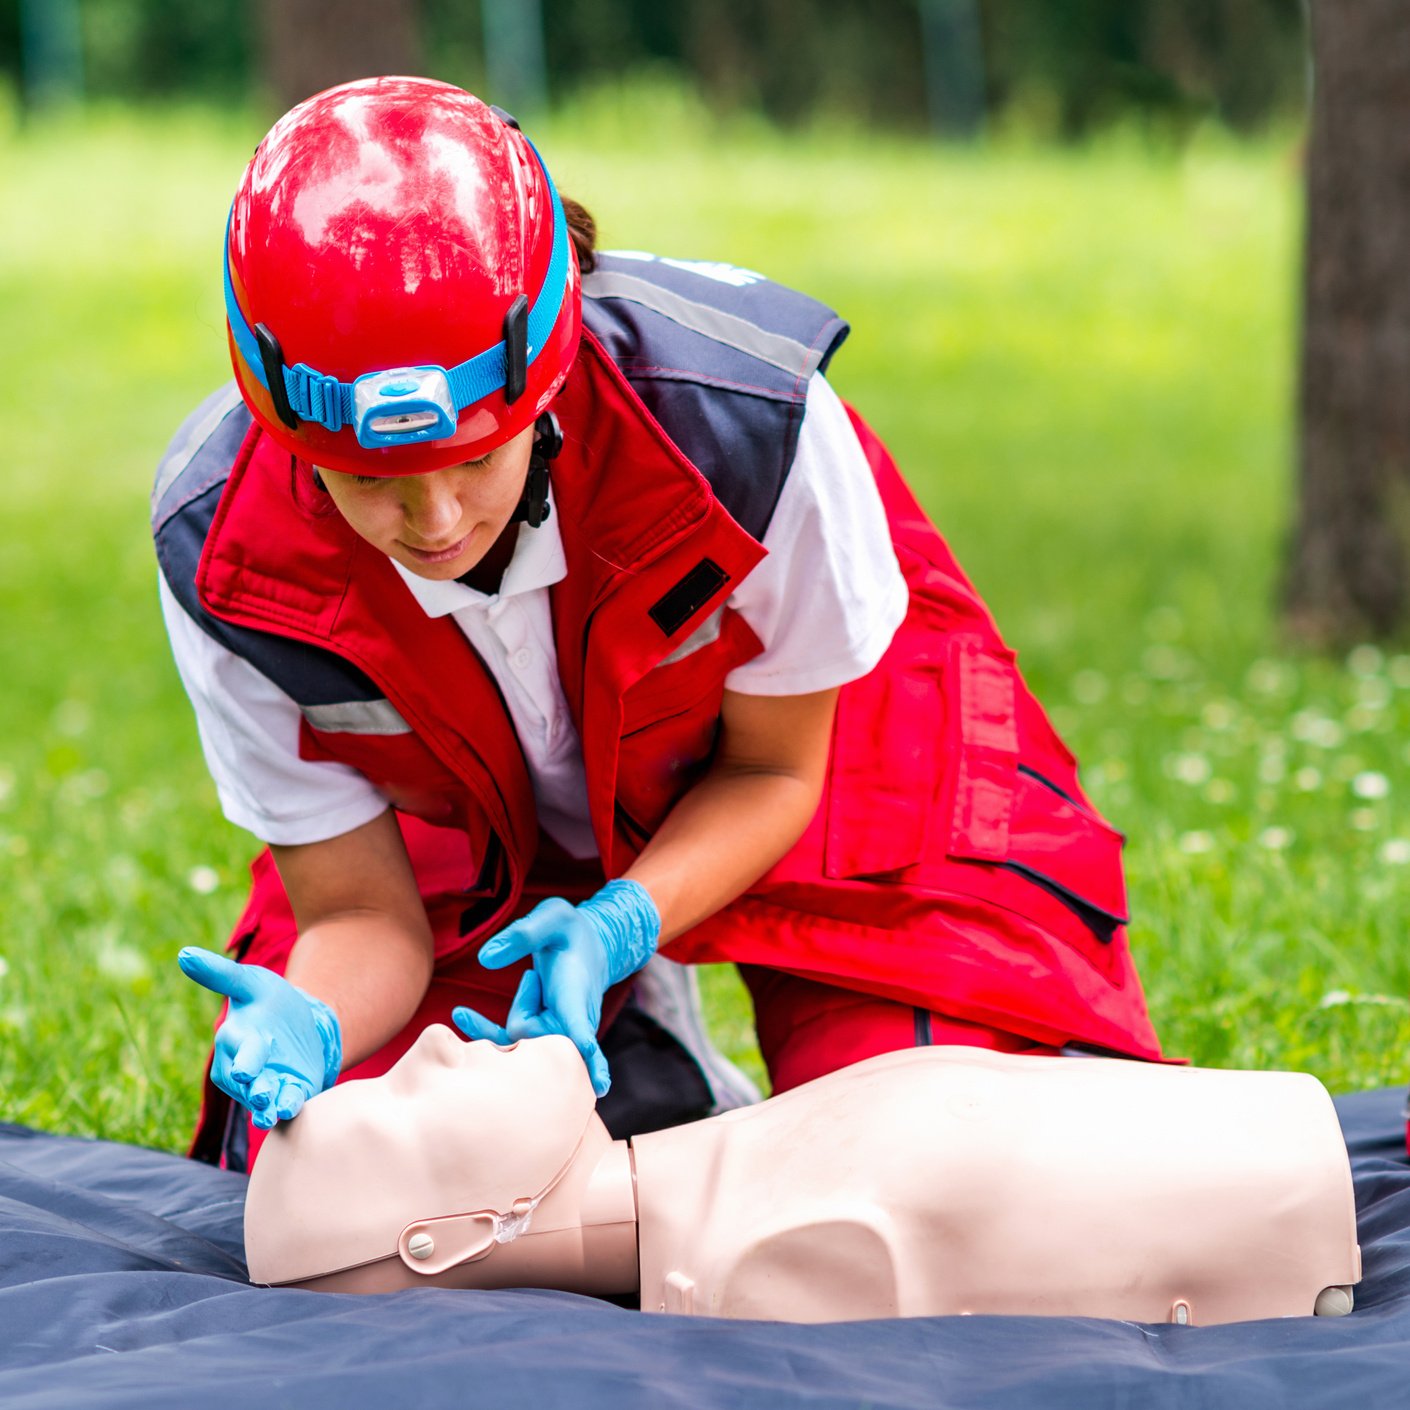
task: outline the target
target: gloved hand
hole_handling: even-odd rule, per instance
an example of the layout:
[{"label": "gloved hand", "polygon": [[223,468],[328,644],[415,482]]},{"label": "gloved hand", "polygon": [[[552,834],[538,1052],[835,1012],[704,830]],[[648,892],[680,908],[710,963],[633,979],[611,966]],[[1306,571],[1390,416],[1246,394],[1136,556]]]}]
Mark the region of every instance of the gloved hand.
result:
[{"label": "gloved hand", "polygon": [[227,1016],[216,1033],[211,1074],[214,1084],[252,1112],[255,1126],[268,1131],[280,1120],[293,1120],[309,1098],[336,1083],[342,1060],[341,1030],[335,1013],[326,1005],[263,966],[241,964],[202,948],[184,947],[177,960],[187,977],[230,1000]]},{"label": "gloved hand", "polygon": [[611,1085],[609,1069],[596,1038],[605,990],[640,969],[656,950],[662,920],[648,892],[637,882],[615,879],[578,907],[560,898],[551,898],[489,940],[478,953],[481,964],[497,970],[532,955],[533,968],[524,974],[503,1027],[471,1009],[460,1006],[451,1015],[459,1028],[471,1039],[485,1038],[502,1045],[551,1033],[566,1035],[584,1058],[596,1095],[604,1096]]}]

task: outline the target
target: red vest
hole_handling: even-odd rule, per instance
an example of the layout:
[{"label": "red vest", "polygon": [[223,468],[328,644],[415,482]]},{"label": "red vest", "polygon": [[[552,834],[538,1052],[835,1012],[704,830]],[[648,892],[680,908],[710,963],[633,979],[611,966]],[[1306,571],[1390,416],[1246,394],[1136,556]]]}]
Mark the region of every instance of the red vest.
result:
[{"label": "red vest", "polygon": [[[669,946],[673,959],[760,964],[1010,1030],[1048,1044],[1078,1041],[1154,1059],[1160,1053],[1126,944],[1120,835],[1095,813],[1079,789],[1074,760],[1029,692],[983,604],[870,430],[852,415],[884,502],[910,598],[909,614],[878,668],[841,691],[825,792],[817,814],[796,846],[743,896]],[[398,807],[442,960],[482,940],[522,908],[540,838],[525,760],[495,683],[452,619],[425,616],[385,556],[362,541],[256,426],[243,443],[207,538],[196,581],[203,604],[215,617],[336,652],[372,680],[410,730],[396,734],[302,728],[301,753],[355,766]],[[653,419],[591,334],[555,407],[566,439],[552,475],[568,574],[550,593],[561,681],[583,748],[590,817],[607,877],[621,875],[679,797],[709,768],[725,674],[761,649],[744,619],[720,606],[764,554]],[[242,931],[258,930],[261,907],[285,906],[267,865]],[[283,967],[289,931],[275,948],[257,943],[245,958]]]}]

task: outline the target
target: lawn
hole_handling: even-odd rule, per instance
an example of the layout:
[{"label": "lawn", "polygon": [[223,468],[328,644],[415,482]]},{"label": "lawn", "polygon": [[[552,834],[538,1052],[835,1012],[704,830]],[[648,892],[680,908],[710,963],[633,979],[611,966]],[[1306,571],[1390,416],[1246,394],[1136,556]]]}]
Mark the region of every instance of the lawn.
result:
[{"label": "lawn", "polygon": [[[1401,937],[1410,908],[1410,655],[1364,645],[1342,662],[1301,658],[1280,642],[1272,609],[1289,499],[1300,175],[1296,138],[1241,147],[1210,133],[1178,153],[1119,138],[1076,152],[1003,144],[973,153],[835,131],[790,139],[749,127],[721,128],[669,96],[580,105],[535,132],[561,187],[594,209],[606,244],[742,263],[828,299],[855,322],[833,379],[881,431],[996,612],[1028,675],[1084,762],[1087,787],[1127,834],[1135,946],[1166,1046],[1201,1063],[1309,1067],[1337,1090],[1402,1081],[1410,1029],[1410,967]],[[152,467],[172,429],[203,391],[226,378],[218,252],[229,195],[262,125],[254,116],[182,111],[101,114],[21,131],[0,127],[0,418],[7,450],[0,481],[0,1115],[33,1125],[180,1148],[191,1125],[212,1004],[174,968],[180,944],[220,944],[240,904],[252,842],[220,819],[160,627],[145,517]],[[706,975],[715,1030],[750,1062],[747,1014],[731,975]]]}]

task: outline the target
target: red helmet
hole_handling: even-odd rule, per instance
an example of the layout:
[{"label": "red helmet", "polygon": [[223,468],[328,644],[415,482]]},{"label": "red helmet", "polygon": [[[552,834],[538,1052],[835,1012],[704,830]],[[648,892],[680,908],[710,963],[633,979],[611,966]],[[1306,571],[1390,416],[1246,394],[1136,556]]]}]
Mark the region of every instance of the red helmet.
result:
[{"label": "red helmet", "polygon": [[575,357],[581,326],[580,275],[559,198],[535,149],[508,117],[452,85],[422,78],[386,77],[339,85],[298,105],[273,126],[247,167],[232,205],[226,241],[225,291],[231,355],[241,392],[257,421],[281,446],[319,466],[361,474],[397,475],[421,473],[478,458],[531,425],[559,389]]}]

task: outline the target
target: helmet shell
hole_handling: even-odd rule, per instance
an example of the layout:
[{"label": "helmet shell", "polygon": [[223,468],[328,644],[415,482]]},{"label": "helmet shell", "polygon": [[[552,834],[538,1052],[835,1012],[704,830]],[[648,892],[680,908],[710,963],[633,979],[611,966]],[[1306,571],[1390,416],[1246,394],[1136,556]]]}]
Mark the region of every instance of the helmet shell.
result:
[{"label": "helmet shell", "polygon": [[[227,254],[233,291],[249,326],[264,323],[279,341],[287,365],[302,363],[347,383],[366,373],[407,366],[452,367],[501,341],[505,314],[521,292],[534,304],[552,256],[553,194],[545,171],[525,137],[477,98],[453,85],[415,77],[382,77],[340,85],[304,101],[279,120],[260,143],[238,186],[229,225]],[[241,393],[261,426],[291,453],[325,468],[369,475],[417,474],[478,458],[530,426],[562,384],[575,356],[581,328],[580,275],[570,240],[567,286],[553,332],[528,368],[526,392],[509,404],[501,388],[460,411],[453,436],[423,443],[365,449],[350,425],[334,432],[311,420],[291,429],[278,416],[269,393],[229,335],[231,356]]]}]

